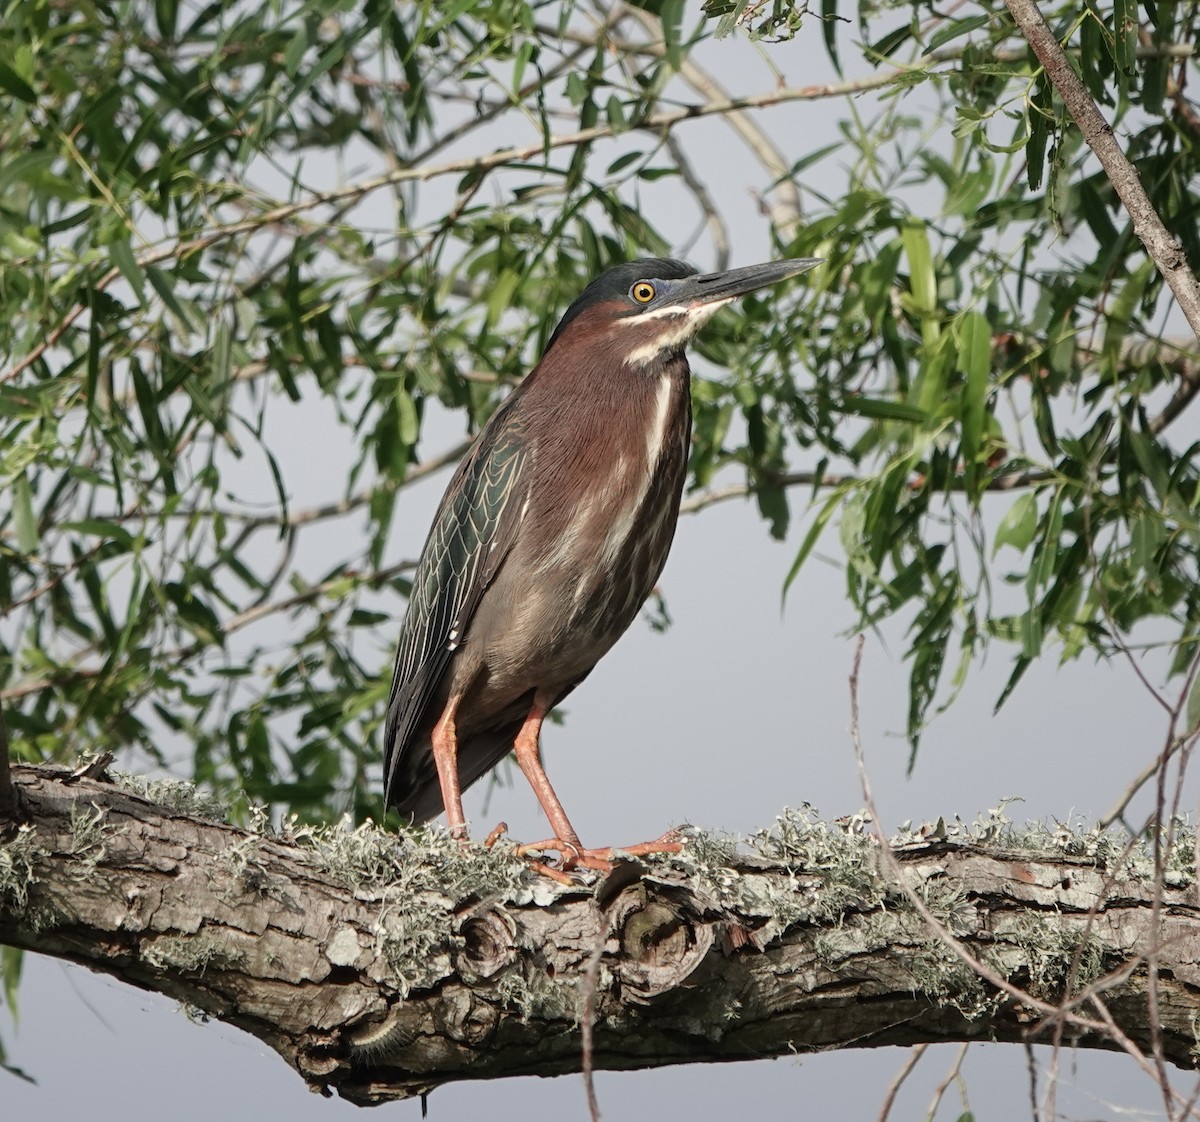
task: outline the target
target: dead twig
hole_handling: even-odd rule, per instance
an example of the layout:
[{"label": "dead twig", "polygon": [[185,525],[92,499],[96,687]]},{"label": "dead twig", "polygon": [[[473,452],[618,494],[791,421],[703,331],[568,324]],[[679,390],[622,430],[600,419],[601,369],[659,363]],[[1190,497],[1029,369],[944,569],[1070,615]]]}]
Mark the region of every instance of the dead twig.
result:
[{"label": "dead twig", "polygon": [[887,1122],[891,1110],[899,1090],[925,1053],[929,1047],[928,1043],[916,1045],[911,1049],[908,1057],[890,1083],[877,1118],[877,1122]]}]

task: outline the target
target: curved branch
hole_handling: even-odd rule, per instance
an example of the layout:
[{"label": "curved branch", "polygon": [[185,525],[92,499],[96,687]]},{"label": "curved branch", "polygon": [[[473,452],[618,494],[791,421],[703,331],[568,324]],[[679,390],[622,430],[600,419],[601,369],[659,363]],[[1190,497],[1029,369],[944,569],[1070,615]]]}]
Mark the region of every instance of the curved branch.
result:
[{"label": "curved branch", "polygon": [[0,941],[71,960],[176,998],[253,1034],[276,1050],[313,1088],[365,1104],[418,1095],[450,1081],[580,1070],[581,979],[598,944],[593,1060],[596,1069],[624,1069],[852,1047],[978,1039],[1025,1041],[1051,1029],[1034,1014],[1048,1002],[1101,999],[1112,1025],[1078,1016],[1054,1026],[1068,1043],[1105,1048],[1146,1044],[1146,969],[1138,948],[1156,944],[1163,1047],[1170,1062],[1195,1068],[1196,983],[1200,980],[1200,913],[1190,889],[1166,887],[1158,929],[1152,933],[1153,865],[1076,837],[1070,847],[1008,848],[996,843],[911,838],[892,852],[926,907],[1005,987],[1000,993],[948,951],[882,873],[873,842],[792,813],[750,853],[697,834],[670,860],[621,863],[602,884],[559,885],[505,851],[460,847],[438,830],[392,835],[370,828],[266,836],[198,817],[177,790],[170,806],[59,768],[15,768],[29,823],[0,845]]}]

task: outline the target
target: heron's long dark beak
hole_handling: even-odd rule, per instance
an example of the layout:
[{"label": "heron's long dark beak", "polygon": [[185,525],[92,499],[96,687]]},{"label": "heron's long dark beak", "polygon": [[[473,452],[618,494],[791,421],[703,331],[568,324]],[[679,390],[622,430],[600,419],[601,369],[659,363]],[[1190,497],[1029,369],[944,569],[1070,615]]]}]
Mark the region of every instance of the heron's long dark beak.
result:
[{"label": "heron's long dark beak", "polygon": [[714,273],[695,275],[676,282],[666,304],[687,307],[696,307],[718,302],[725,302],[798,275],[821,263],[824,259],[786,259]]}]

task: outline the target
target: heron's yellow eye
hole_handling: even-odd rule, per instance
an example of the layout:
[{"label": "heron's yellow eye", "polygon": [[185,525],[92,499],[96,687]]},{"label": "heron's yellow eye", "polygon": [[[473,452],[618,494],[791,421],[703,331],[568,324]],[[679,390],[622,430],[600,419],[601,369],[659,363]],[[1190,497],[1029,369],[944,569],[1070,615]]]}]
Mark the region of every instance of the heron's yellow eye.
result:
[{"label": "heron's yellow eye", "polygon": [[656,290],[653,284],[647,281],[639,281],[634,284],[630,291],[633,299],[637,302],[643,304],[651,302],[654,298],[656,294]]}]

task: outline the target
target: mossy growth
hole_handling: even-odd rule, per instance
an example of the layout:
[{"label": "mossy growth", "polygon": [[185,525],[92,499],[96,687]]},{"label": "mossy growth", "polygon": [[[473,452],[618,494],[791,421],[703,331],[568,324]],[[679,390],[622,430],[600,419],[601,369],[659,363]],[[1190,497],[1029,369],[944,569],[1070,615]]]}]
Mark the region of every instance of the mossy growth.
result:
[{"label": "mossy growth", "polygon": [[105,855],[106,838],[112,831],[112,827],[108,824],[106,810],[93,804],[78,801],[71,806],[70,819],[71,853],[79,858],[78,875],[87,876],[93,873]]},{"label": "mossy growth", "polygon": [[1014,928],[1006,932],[1005,941],[1019,949],[1023,972],[1029,975],[1024,986],[1034,997],[1055,1001],[1065,992],[1077,993],[1101,977],[1106,969],[1103,944],[1095,934],[1081,932],[1078,927],[1049,923],[1037,916],[1018,918]]},{"label": "mossy growth", "polygon": [[28,825],[21,825],[8,840],[0,839],[0,904],[15,911],[25,911],[29,902],[29,890],[36,882],[36,859],[41,849],[34,829]]},{"label": "mossy growth", "polygon": [[164,936],[156,939],[143,948],[141,959],[152,966],[165,971],[179,971],[195,974],[203,974],[211,967],[237,967],[243,960],[245,955],[239,950],[233,950],[219,939],[201,933],[196,935]]},{"label": "mossy growth", "polygon": [[306,847],[326,874],[362,899],[379,902],[378,946],[402,994],[429,986],[451,972],[454,908],[466,900],[490,898],[519,904],[548,902],[564,892],[588,893],[587,885],[569,890],[538,874],[505,843],[489,849],[476,844],[465,846],[438,828],[420,828],[392,834],[369,822],[355,827],[347,819],[332,827],[313,827],[286,821],[277,835],[283,840]]},{"label": "mossy growth", "polygon": [[133,774],[115,772],[112,776],[114,783],[121,788],[171,811],[219,822],[228,822],[230,818],[230,809],[228,805],[190,781],[167,778],[153,779]]}]

